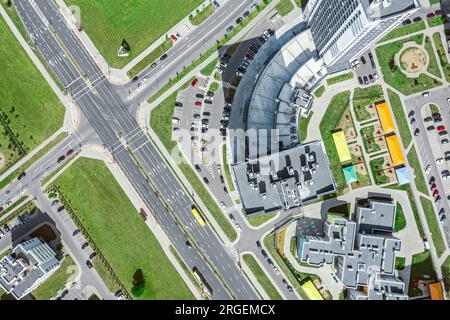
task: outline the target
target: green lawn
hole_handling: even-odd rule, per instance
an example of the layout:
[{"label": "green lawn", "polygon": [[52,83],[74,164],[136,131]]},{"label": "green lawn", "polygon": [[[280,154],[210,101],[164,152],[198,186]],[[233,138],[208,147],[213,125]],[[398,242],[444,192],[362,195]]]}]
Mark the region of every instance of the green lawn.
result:
[{"label": "green lawn", "polygon": [[354,76],[353,72],[347,72],[349,73],[345,73],[338,76],[332,77],[326,80],[328,85],[332,85],[337,83],[349,80],[354,78]]},{"label": "green lawn", "polygon": [[283,299],[264,271],[259,264],[251,254],[244,254],[242,257],[245,263],[251,271],[256,278],[258,282],[262,287],[266,293],[267,293],[271,300],[281,300]]},{"label": "green lawn", "polygon": [[82,224],[92,240],[111,266],[127,290],[131,291],[133,275],[138,268],[142,269],[145,279],[145,291],[139,299],[195,299],[190,291],[166,256],[155,236],[144,223],[128,198],[103,162],[85,158],[80,158],[63,173],[55,182]]},{"label": "green lawn", "polygon": [[195,16],[190,16],[189,19],[192,25],[197,26],[199,25],[213,14],[214,14],[215,10],[215,8],[213,4],[210,4],[208,5],[198,13],[195,14]]},{"label": "green lawn", "polygon": [[438,15],[432,18],[428,19],[427,18],[427,23],[430,28],[437,26],[442,25],[445,23],[445,17],[442,15]]},{"label": "green lawn", "polygon": [[370,99],[374,100],[374,102],[376,102],[383,98],[383,91],[381,85],[374,85],[369,87],[361,88],[356,88],[354,92],[353,101],[365,100]]},{"label": "green lawn", "polygon": [[433,40],[435,44],[438,56],[445,75],[446,80],[450,82],[450,64],[447,57],[446,52],[446,46],[443,45],[442,38],[439,32],[437,32],[433,34]]},{"label": "green lawn", "polygon": [[409,127],[400,97],[392,90],[388,89],[388,96],[391,108],[397,125],[397,129],[399,130],[401,139],[404,147],[407,148],[411,142],[412,138],[411,134],[409,130]]},{"label": "green lawn", "polygon": [[325,88],[323,84],[321,87],[320,85],[320,87],[316,89],[314,93],[315,97],[320,98],[325,92]]},{"label": "green lawn", "polygon": [[280,0],[280,1],[275,7],[275,8],[281,16],[284,16],[288,14],[294,9],[294,5],[292,4],[291,0]]},{"label": "green lawn", "polygon": [[0,83],[0,115],[8,128],[4,127],[0,122],[0,151],[5,155],[6,166],[0,169],[0,173],[4,171],[26,153],[30,152],[61,127],[63,123],[65,109],[46,81],[17,41],[2,18],[0,18],[0,40],[2,44],[0,48],[0,68],[1,72]]},{"label": "green lawn", "polygon": [[403,40],[399,40],[389,44],[381,46],[376,48],[376,52],[383,76],[386,83],[395,88],[404,94],[409,95],[440,86],[442,83],[423,73],[420,74],[418,78],[409,78],[400,70],[400,66],[396,65],[394,57],[403,48],[403,44],[409,41],[413,41],[418,44],[422,44],[424,36],[421,34]]},{"label": "green lawn", "polygon": [[298,129],[300,141],[302,141],[306,140],[307,136],[308,128],[309,123],[313,115],[313,111],[310,111],[308,115],[308,117],[300,117],[299,124],[299,131]]},{"label": "green lawn", "polygon": [[415,255],[413,255],[412,259],[410,279],[409,289],[408,296],[413,297],[418,296],[422,294],[422,291],[418,287],[418,280],[428,280],[432,281],[436,280],[436,275],[432,261],[430,251],[425,251]]},{"label": "green lawn", "polygon": [[220,86],[219,83],[215,82],[212,82],[209,88],[209,91],[216,92],[218,91],[216,90],[218,90]]},{"label": "green lawn", "polygon": [[254,215],[247,217],[247,219],[251,226],[257,227],[263,224],[271,219],[276,216],[276,213],[263,213],[265,214],[260,214]]},{"label": "green lawn", "polygon": [[413,23],[409,25],[405,26],[401,26],[396,28],[393,30],[380,40],[380,42],[382,42],[397,38],[402,36],[406,36],[406,35],[424,30],[425,30],[426,26],[424,21],[422,21],[418,23]]},{"label": "green lawn", "polygon": [[33,297],[37,300],[48,300],[56,295],[66,284],[69,278],[76,273],[77,267],[71,256],[67,255],[63,260],[59,268],[43,283],[35,289],[32,293]]},{"label": "green lawn", "polygon": [[166,52],[173,47],[173,42],[174,41],[169,38],[168,38],[151,52],[144,58],[132,68],[130,70],[128,74],[129,77],[133,77],[137,75],[147,67],[153,62],[158,59]]},{"label": "green lawn", "polygon": [[212,75],[213,71],[214,71],[219,59],[220,58],[216,58],[209,64],[200,71],[201,74],[208,77]]},{"label": "green lawn", "polygon": [[406,258],[404,257],[396,257],[395,260],[395,269],[398,270],[404,270],[405,266]]},{"label": "green lawn", "polygon": [[429,193],[428,190],[428,186],[425,180],[421,166],[414,146],[413,145],[410,151],[407,156],[408,161],[410,166],[414,167],[415,180],[416,186],[419,192],[421,192],[426,195],[430,194]]},{"label": "green lawn", "polygon": [[320,130],[324,143],[332,171],[339,191],[342,191],[346,186],[345,180],[332,136],[332,132],[335,128],[342,114],[349,105],[350,99],[350,91],[347,91],[340,93],[333,97],[320,124]]},{"label": "green lawn", "polygon": [[402,230],[406,227],[406,220],[405,218],[403,209],[399,202],[396,205],[396,214],[395,218],[394,231],[397,232],[401,231]]},{"label": "green lawn", "polygon": [[[151,0],[129,0],[125,1],[117,0],[64,0],[69,5],[76,5],[80,7],[83,27],[96,47],[107,61],[112,68],[121,68],[123,67],[159,38],[164,35],[181,20],[186,17],[198,6],[204,1],[202,0],[173,0],[169,1]],[[130,56],[121,58],[116,56],[123,39],[127,41],[131,49]]]},{"label": "green lawn", "polygon": [[423,227],[421,222],[420,219],[418,210],[410,184],[399,185],[398,184],[386,187],[385,188],[390,189],[406,191],[408,197],[413,213],[414,218],[419,232],[420,237],[423,238],[425,234],[424,233]]},{"label": "green lawn", "polygon": [[429,58],[429,63],[427,71],[436,76],[440,78],[441,78],[441,75],[435,53],[432,46],[431,40],[427,35],[425,38],[425,48],[428,54]]},{"label": "green lawn", "polygon": [[442,275],[445,288],[445,289],[448,293],[450,290],[450,256],[448,256],[442,265],[441,271],[442,269]]},{"label": "green lawn", "polygon": [[445,250],[445,243],[442,236],[439,226],[439,222],[432,203],[431,201],[421,196],[420,199],[426,218],[428,226],[430,230],[435,248],[439,258]]}]

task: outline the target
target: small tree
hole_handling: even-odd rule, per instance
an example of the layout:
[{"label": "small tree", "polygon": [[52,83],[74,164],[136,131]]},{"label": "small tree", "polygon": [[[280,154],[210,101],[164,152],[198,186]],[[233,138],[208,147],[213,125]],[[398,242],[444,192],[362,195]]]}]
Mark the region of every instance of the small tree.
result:
[{"label": "small tree", "polygon": [[143,273],[141,269],[137,269],[133,276],[133,288],[132,286],[131,292],[133,296],[138,297],[142,295],[144,291],[145,281]]}]

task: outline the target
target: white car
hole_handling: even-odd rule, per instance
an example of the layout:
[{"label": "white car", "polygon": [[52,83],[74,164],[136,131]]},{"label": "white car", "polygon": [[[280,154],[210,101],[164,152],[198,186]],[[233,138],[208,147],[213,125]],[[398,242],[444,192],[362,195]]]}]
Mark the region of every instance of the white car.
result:
[{"label": "white car", "polygon": [[423,97],[427,97],[431,94],[428,92],[423,92],[422,95]]},{"label": "white car", "polygon": [[436,163],[439,164],[443,163],[444,161],[444,159],[442,158],[438,158],[437,160],[436,158]]},{"label": "white car", "polygon": [[241,226],[237,223],[236,222],[235,226],[238,231],[241,231]]},{"label": "white car", "polygon": [[225,209],[226,207],[225,203],[224,202],[220,202],[221,207]]},{"label": "white car", "polygon": [[188,24],[184,24],[185,29],[188,31],[190,30],[190,26],[189,28]]},{"label": "white car", "polygon": [[181,122],[179,118],[173,117],[172,119],[172,123],[177,124],[179,124]]},{"label": "white car", "polygon": [[280,273],[278,269],[275,265],[273,265],[273,269],[276,275],[280,275]]},{"label": "white car", "polygon": [[8,200],[5,204],[5,208],[8,208],[12,203],[12,202]]},{"label": "white car", "polygon": [[244,74],[241,72],[237,71],[236,74],[236,76],[241,77],[243,77]]},{"label": "white car", "polygon": [[426,168],[425,173],[428,175],[430,172],[432,167],[430,166],[432,165],[428,165]]},{"label": "white car", "polygon": [[447,98],[447,102],[449,107],[450,107],[450,98]]}]

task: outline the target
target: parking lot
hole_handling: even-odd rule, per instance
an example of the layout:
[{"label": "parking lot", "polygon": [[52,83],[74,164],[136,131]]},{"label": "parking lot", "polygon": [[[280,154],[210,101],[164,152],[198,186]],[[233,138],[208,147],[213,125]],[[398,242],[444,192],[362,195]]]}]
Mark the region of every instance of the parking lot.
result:
[{"label": "parking lot", "polygon": [[[448,242],[450,239],[450,223],[448,217],[450,213],[450,207],[448,203],[450,196],[450,161],[446,161],[446,152],[450,151],[448,128],[450,128],[450,110],[447,99],[450,96],[448,88],[431,91],[428,97],[420,95],[407,100],[405,105],[407,109],[409,124],[417,142],[418,150],[418,154],[421,160],[425,177],[430,194],[434,201],[438,220],[440,221]],[[430,104],[435,106],[432,113]],[[414,114],[410,112],[414,110]]]},{"label": "parking lot", "polygon": [[379,78],[372,52],[368,50],[357,59],[351,63],[353,71],[354,70],[359,83],[361,86],[370,85],[378,81]]}]

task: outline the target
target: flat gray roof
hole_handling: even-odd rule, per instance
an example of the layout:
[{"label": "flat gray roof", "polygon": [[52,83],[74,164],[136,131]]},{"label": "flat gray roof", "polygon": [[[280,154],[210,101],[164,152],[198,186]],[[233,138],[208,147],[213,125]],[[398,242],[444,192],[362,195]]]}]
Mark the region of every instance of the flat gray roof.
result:
[{"label": "flat gray roof", "polygon": [[243,205],[246,214],[265,213],[277,210],[289,211],[300,207],[302,203],[315,199],[320,196],[336,191],[335,185],[322,141],[316,141],[307,144],[301,145],[253,160],[233,165],[232,168]]}]

